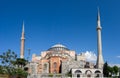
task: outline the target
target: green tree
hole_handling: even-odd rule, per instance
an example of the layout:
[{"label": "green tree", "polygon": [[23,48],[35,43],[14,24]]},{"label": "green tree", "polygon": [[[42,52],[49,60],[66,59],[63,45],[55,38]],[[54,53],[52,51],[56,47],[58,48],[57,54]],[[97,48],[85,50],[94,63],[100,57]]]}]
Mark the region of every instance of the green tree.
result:
[{"label": "green tree", "polygon": [[114,72],[113,67],[108,66],[107,69],[109,73],[110,78]]},{"label": "green tree", "polygon": [[17,55],[15,54],[16,53],[10,50],[6,51],[8,52],[4,52],[1,56],[0,54],[0,58],[2,66],[3,69],[2,69],[4,73],[6,73],[11,74],[12,72],[13,70],[14,72],[14,67],[15,69],[14,65],[13,65],[17,57]]},{"label": "green tree", "polygon": [[116,74],[119,72],[119,68],[117,66],[113,66],[114,74],[118,75]]},{"label": "green tree", "polygon": [[20,68],[17,68],[15,73],[17,74],[14,74],[20,77],[25,77],[26,78],[28,74],[27,72]]},{"label": "green tree", "polygon": [[118,75],[116,74],[119,72],[119,68],[117,66],[113,66],[113,67],[108,66],[107,61],[104,65],[103,70],[104,77],[110,77],[114,74]]},{"label": "green tree", "polygon": [[120,66],[119,69],[118,73],[119,71],[119,78],[120,78]]},{"label": "green tree", "polygon": [[108,65],[106,61],[103,67],[103,71],[104,77],[108,77],[109,75]]},{"label": "green tree", "polygon": [[7,50],[9,51],[5,52],[1,55],[0,56],[1,61],[4,66],[12,66],[14,61],[16,60],[17,56],[14,51],[13,53],[11,50]]},{"label": "green tree", "polygon": [[19,58],[17,58],[14,64],[21,68],[22,68],[29,62],[27,60]]},{"label": "green tree", "polygon": [[0,65],[0,73],[3,74],[3,66]]},{"label": "green tree", "polygon": [[10,50],[6,51],[8,52],[4,52],[1,56],[0,54],[0,63],[1,61],[0,70],[0,74],[6,74],[12,76],[18,76],[23,78],[24,76],[26,78],[27,74],[27,72],[23,70],[25,69],[23,67],[29,62],[27,60],[23,59],[17,58],[17,55],[15,54],[16,53]]}]

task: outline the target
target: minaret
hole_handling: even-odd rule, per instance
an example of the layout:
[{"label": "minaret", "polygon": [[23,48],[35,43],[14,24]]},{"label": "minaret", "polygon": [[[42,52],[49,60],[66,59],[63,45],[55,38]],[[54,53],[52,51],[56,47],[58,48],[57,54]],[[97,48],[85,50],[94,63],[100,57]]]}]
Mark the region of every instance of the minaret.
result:
[{"label": "minaret", "polygon": [[97,68],[103,68],[104,63],[102,53],[102,46],[101,33],[102,27],[101,29],[100,16],[99,7],[98,9],[97,22],[97,48],[98,52],[97,61],[97,66],[96,64]]},{"label": "minaret", "polygon": [[25,43],[24,30],[24,21],[23,23],[22,32],[21,41],[21,45],[20,54],[20,58],[24,58],[24,51]]}]

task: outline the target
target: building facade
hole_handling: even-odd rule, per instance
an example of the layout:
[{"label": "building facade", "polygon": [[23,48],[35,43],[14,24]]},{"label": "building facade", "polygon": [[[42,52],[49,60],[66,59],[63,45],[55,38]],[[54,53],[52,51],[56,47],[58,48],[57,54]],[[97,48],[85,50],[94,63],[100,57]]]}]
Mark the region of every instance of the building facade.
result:
[{"label": "building facade", "polygon": [[[51,47],[47,50],[40,53],[42,54],[38,55],[34,54],[32,56],[32,59],[28,66],[29,68],[28,73],[29,71],[29,75],[30,74],[28,78],[40,78],[49,77],[50,74],[61,74],[61,76],[66,76],[64,75],[68,74],[66,75],[71,74],[71,77],[78,77],[76,78],[83,77],[103,77],[103,65],[104,63],[102,53],[102,47],[101,30],[102,30],[100,22],[100,14],[98,9],[97,24],[97,41],[98,53],[97,60],[96,64],[93,63],[86,60],[85,57],[84,53],[82,53],[79,55],[78,56],[74,50],[71,50],[65,46],[61,44],[56,44]],[[24,25],[23,23],[23,28],[21,42],[21,53],[20,57],[23,58],[24,58],[24,39],[25,41],[24,34]]]},{"label": "building facade", "polygon": [[51,74],[49,73],[54,74],[71,74],[73,78],[74,77],[102,77],[103,75],[102,69],[96,68],[96,65],[94,63],[86,61],[84,54],[84,53],[79,54],[81,55],[76,55],[76,52],[67,48],[67,47],[61,44],[57,44],[53,46],[52,47],[45,51],[41,52],[41,55],[38,56],[38,55],[33,54],[31,63],[30,64],[30,68],[29,73],[34,75],[40,75]]}]

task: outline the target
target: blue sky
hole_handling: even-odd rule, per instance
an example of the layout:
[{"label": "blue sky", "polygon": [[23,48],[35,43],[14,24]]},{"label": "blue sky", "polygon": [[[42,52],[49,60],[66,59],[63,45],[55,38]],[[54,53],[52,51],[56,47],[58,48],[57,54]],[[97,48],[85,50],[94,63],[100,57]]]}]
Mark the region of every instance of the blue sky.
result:
[{"label": "blue sky", "polygon": [[40,52],[46,50],[55,44],[60,43],[68,47],[69,49],[74,50],[79,54],[80,52],[91,51],[95,52],[97,55],[97,34],[96,29],[97,23],[96,25],[97,13],[97,8],[99,5],[100,9],[101,20],[102,32],[103,52],[104,60],[110,62],[108,63],[112,63],[116,64],[120,63],[120,34],[120,0],[0,0],[0,54],[7,51],[9,49],[10,49],[15,52],[19,55],[20,53],[20,42],[23,20],[25,24],[25,39],[26,37],[25,44],[25,55],[27,58],[28,54],[28,48],[32,49],[31,50],[31,54],[36,53],[36,54],[40,54]]}]

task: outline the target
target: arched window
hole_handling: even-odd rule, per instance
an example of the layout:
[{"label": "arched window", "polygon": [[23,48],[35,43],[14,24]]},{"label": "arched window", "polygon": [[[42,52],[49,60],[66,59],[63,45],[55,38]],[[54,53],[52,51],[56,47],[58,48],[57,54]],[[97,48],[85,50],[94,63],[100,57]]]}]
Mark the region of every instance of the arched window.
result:
[{"label": "arched window", "polygon": [[88,70],[84,73],[86,74],[90,74],[93,73],[89,70]]},{"label": "arched window", "polygon": [[87,74],[87,77],[91,77],[92,73],[90,70],[88,70],[84,73]]},{"label": "arched window", "polygon": [[80,78],[80,74],[83,73],[79,70],[77,70],[76,69],[75,74],[77,74],[77,78]]},{"label": "arched window", "polygon": [[57,63],[55,61],[53,64],[54,69],[55,68],[57,68]]},{"label": "arched window", "polygon": [[96,77],[100,77],[101,72],[98,70],[96,72],[95,70]]},{"label": "arched window", "polygon": [[45,62],[44,66],[44,70],[48,69],[47,68],[47,64]]},{"label": "arched window", "polygon": [[76,70],[75,73],[83,73],[79,70]]},{"label": "arched window", "polygon": [[96,71],[94,72],[96,73],[102,73],[98,70]]}]

